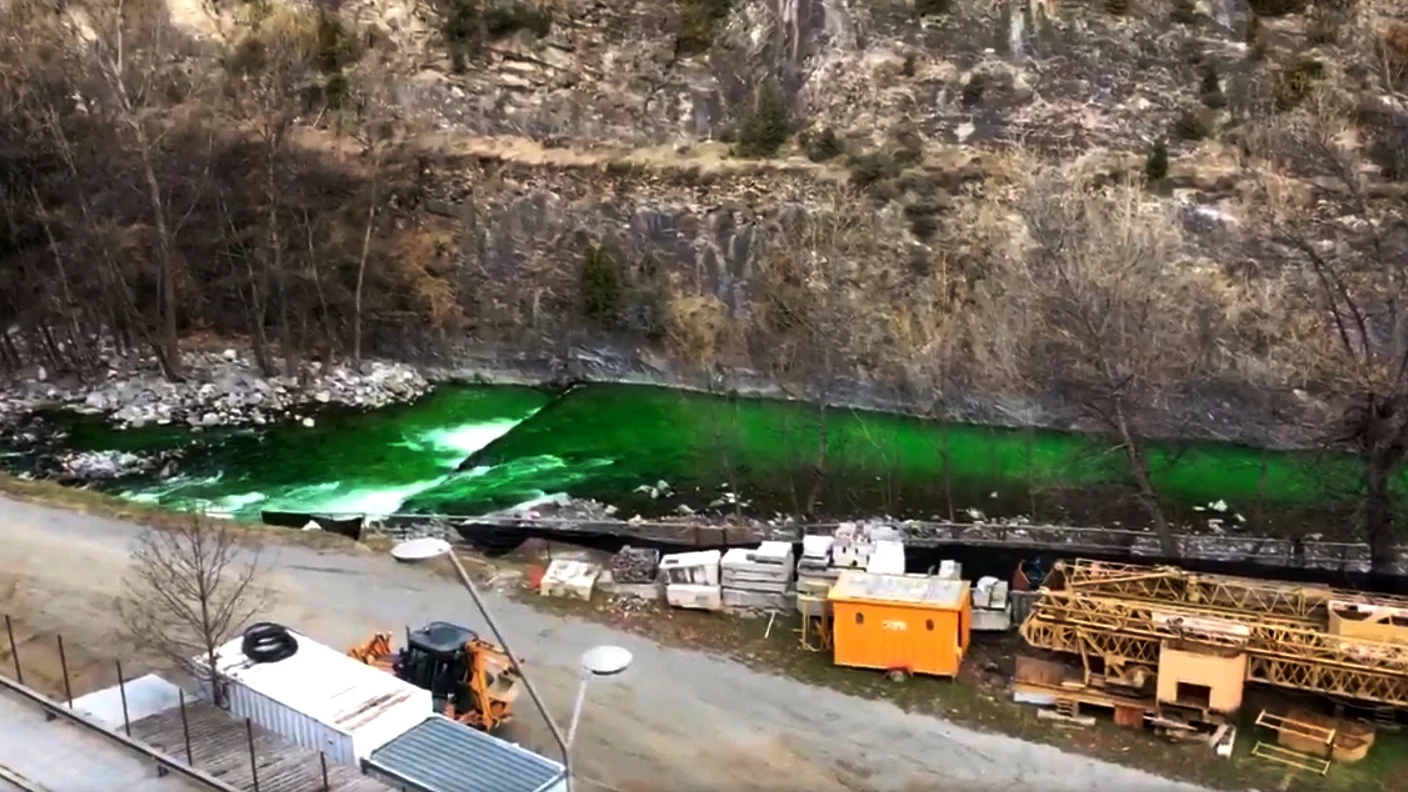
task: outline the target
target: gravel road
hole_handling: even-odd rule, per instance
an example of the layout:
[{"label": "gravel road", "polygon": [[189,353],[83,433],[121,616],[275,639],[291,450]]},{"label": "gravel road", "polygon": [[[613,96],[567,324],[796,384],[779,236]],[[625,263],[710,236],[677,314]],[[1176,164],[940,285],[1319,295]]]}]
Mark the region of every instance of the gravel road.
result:
[{"label": "gravel road", "polygon": [[[909,714],[887,703],[858,698],[757,671],[704,652],[669,648],[602,625],[546,614],[500,594],[492,594],[494,611],[558,719],[565,723],[576,687],[576,661],[582,651],[599,643],[627,646],[637,658],[626,676],[593,683],[574,752],[583,792],[783,792],[1004,792],[1029,788],[1052,792],[1199,792],[1197,787],[1007,737],[980,733],[931,717]],[[0,607],[38,629],[62,631],[68,641],[112,654],[123,650],[115,635],[113,605],[136,529],[130,524],[0,499]],[[467,595],[457,585],[426,570],[367,553],[288,546],[269,550],[277,601],[271,616],[321,641],[339,647],[364,639],[369,632],[442,619],[477,626]],[[546,751],[547,729],[531,715],[525,696],[515,738]]]}]

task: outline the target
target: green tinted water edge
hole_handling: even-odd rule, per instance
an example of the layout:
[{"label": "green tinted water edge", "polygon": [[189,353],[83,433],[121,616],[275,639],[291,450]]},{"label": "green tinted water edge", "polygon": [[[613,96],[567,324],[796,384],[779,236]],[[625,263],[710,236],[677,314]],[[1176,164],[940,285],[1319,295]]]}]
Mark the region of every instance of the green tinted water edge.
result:
[{"label": "green tinted water edge", "polygon": [[[731,511],[725,494],[735,486],[749,514],[795,513],[811,486],[818,445],[818,410],[810,405],[758,399],[734,399],[647,386],[588,385],[557,399],[524,387],[448,385],[416,403],[372,412],[329,410],[310,429],[297,424],[197,433],[185,427],[153,427],[119,432],[86,415],[70,418],[64,446],[71,450],[152,450],[188,446],[175,479],[136,477],[106,486],[136,499],[182,507],[215,508],[253,519],[261,508],[379,513],[398,510],[474,514],[557,493],[600,499],[618,505],[622,514],[660,515],[680,509]],[[836,517],[882,514],[907,517],[948,517],[943,450],[948,449],[953,511],[1089,524],[1142,524],[1145,520],[1127,493],[1128,469],[1121,451],[1079,434],[943,424],[900,415],[832,408],[826,415],[826,457],[817,513]],[[1313,453],[1283,453],[1209,442],[1155,443],[1150,454],[1155,483],[1178,516],[1192,519],[1205,504],[1221,501],[1259,528],[1274,533],[1321,531],[1343,519],[1356,480],[1353,459]],[[658,498],[642,488],[667,482],[673,493]],[[472,454],[473,467],[456,470]]]},{"label": "green tinted water edge", "polygon": [[[681,502],[697,510],[718,499],[723,484],[735,483],[753,513],[794,512],[807,495],[817,454],[818,410],[810,405],[755,399],[733,399],[645,386],[593,385],[574,391],[484,449],[475,461],[485,467],[552,456],[562,464],[542,479],[542,489],[604,499],[622,507],[622,512],[661,513]],[[913,517],[946,517],[943,450],[947,442],[955,511],[975,509],[989,515],[1033,515],[1046,520],[1144,521],[1124,490],[1129,477],[1124,455],[1107,444],[1078,434],[952,425],[892,414],[834,408],[826,417],[827,452],[819,512],[836,516],[883,513]],[[1157,443],[1150,454],[1154,478],[1173,508],[1190,517],[1198,507],[1221,500],[1250,520],[1320,516],[1354,486],[1353,460],[1310,453],[1274,453],[1228,443]],[[428,511],[461,512],[473,502],[473,489],[463,491],[457,478],[412,497],[408,505]],[[670,484],[678,497],[661,500],[633,490],[661,479]]]}]

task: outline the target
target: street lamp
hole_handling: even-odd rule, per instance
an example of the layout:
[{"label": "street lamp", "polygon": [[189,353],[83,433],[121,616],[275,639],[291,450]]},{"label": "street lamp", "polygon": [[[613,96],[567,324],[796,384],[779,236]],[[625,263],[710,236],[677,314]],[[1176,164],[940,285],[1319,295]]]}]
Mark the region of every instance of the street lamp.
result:
[{"label": "street lamp", "polygon": [[521,667],[516,654],[511,649],[490,612],[482,600],[476,586],[452,550],[450,543],[444,540],[431,537],[402,541],[391,549],[391,555],[398,561],[412,563],[420,562],[443,556],[448,558],[460,581],[469,593],[476,607],[498,643],[508,657],[514,671],[522,681],[534,704],[546,722],[553,737],[562,754],[568,792],[574,787],[569,747],[554,719]]},{"label": "street lamp", "polygon": [[566,739],[569,752],[574,742],[575,735],[585,700],[589,681],[594,677],[606,677],[620,674],[628,668],[632,660],[632,653],[622,647],[603,645],[588,650],[581,656],[581,679]]}]

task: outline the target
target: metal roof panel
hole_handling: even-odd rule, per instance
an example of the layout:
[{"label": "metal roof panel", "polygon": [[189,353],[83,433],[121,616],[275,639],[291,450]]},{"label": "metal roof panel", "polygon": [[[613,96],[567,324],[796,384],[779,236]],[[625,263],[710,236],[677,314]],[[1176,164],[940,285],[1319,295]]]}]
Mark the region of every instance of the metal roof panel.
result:
[{"label": "metal roof panel", "polygon": [[370,768],[414,784],[427,792],[545,792],[564,777],[565,771],[562,765],[519,746],[441,716],[433,716],[373,752],[366,763]]}]

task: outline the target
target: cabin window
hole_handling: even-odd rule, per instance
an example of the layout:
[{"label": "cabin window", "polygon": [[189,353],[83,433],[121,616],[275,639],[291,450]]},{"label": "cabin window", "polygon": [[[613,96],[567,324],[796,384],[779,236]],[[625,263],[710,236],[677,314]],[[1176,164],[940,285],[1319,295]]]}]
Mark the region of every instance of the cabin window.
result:
[{"label": "cabin window", "polygon": [[855,623],[858,625],[864,625],[864,614],[858,611],[855,615]]},{"label": "cabin window", "polygon": [[926,627],[926,630],[930,631],[934,631],[934,621],[931,619],[927,619],[925,623]]}]

